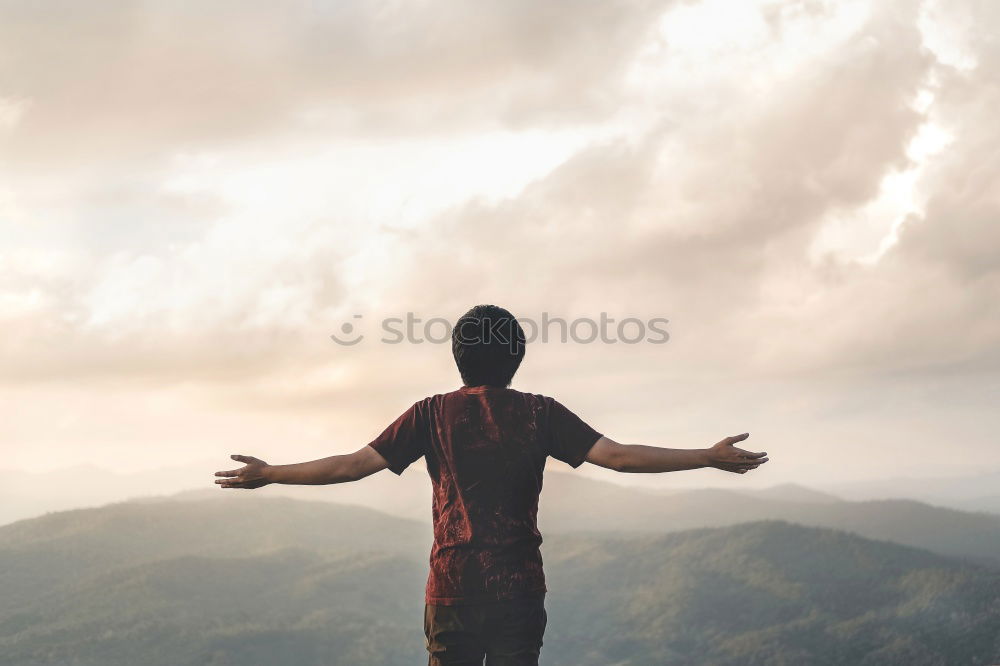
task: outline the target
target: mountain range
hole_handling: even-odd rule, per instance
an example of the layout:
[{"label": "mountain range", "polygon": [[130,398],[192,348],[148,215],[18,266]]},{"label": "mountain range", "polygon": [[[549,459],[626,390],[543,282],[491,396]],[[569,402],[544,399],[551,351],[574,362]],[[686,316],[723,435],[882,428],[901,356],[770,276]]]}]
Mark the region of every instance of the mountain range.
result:
[{"label": "mountain range", "polygon": [[[221,491],[211,497],[174,496],[54,513],[0,527],[0,665],[13,666],[71,664],[86,666],[272,665],[355,664],[396,666],[423,662],[422,595],[430,538],[429,525],[356,506]],[[839,529],[809,527],[780,519],[669,532],[546,533],[543,547],[549,590],[549,621],[542,664],[584,666],[808,664],[1000,664],[1000,570],[887,541],[870,539]]]}]

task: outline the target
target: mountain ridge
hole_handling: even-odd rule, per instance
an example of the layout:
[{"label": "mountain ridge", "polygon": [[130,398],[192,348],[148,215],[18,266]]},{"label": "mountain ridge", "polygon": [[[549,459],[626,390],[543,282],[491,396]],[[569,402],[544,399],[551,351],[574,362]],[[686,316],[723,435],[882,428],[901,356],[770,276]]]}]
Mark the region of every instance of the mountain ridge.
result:
[{"label": "mountain ridge", "polygon": [[[427,526],[355,507],[245,495],[206,500],[134,502],[62,516],[63,529],[51,531],[53,518],[0,531],[0,666],[38,666],[72,662],[78,666],[174,666],[181,664],[321,666],[332,662],[398,666],[426,659],[420,622],[426,566]],[[780,519],[663,533],[551,534],[543,542],[550,619],[543,659],[552,666],[587,666],[709,663],[724,666],[777,663],[923,666],[942,663],[993,664],[1000,654],[1000,572],[913,547],[861,537],[849,531],[805,526]]]}]

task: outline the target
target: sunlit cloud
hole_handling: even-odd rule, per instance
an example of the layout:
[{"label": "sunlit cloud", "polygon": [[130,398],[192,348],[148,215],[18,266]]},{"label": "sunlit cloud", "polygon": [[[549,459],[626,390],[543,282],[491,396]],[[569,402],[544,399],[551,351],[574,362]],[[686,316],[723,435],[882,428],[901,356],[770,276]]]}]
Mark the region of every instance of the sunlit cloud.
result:
[{"label": "sunlit cloud", "polygon": [[[1,386],[13,414],[0,435],[17,445],[16,464],[45,467],[53,451],[140,467],[143,437],[174,442],[178,454],[192,459],[241,439],[267,447],[272,436],[299,435],[295,453],[356,444],[423,392],[443,390],[457,381],[445,345],[335,347],[328,336],[345,322],[406,314],[453,317],[477,301],[499,302],[523,314],[669,317],[672,340],[662,347],[536,346],[520,375],[524,388],[561,394],[610,428],[626,409],[634,437],[657,437],[665,418],[676,436],[701,441],[723,427],[754,419],[779,444],[803,446],[789,457],[788,469],[809,470],[809,457],[854,435],[860,452],[882,435],[881,465],[908,443],[923,446],[956,414],[968,419],[966,454],[998,424],[966,403],[968,396],[934,394],[938,422],[906,425],[928,406],[916,387],[883,415],[845,408],[806,444],[801,431],[849,395],[898,391],[902,375],[928,391],[945,377],[971,374],[968,392],[995,375],[1000,329],[989,311],[999,279],[994,115],[997,11],[983,3],[776,0],[573,4],[496,1],[479,5],[444,1],[433,7],[339,3],[69,7],[59,17],[25,3],[0,9],[0,41],[24,66],[0,65],[0,253]],[[65,415],[48,423],[40,414],[50,401]],[[662,403],[662,393],[679,409],[664,418]],[[184,425],[204,431],[185,442]],[[845,475],[867,473],[861,461]]]}]

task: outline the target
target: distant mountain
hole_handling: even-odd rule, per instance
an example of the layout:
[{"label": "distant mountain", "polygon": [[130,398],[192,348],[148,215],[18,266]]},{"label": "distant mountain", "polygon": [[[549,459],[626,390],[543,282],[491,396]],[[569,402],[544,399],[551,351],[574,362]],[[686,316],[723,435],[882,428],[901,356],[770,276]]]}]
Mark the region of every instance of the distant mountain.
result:
[{"label": "distant mountain", "polygon": [[[225,458],[202,460],[175,466],[130,473],[116,473],[89,464],[39,473],[0,469],[0,525],[54,511],[95,506],[145,496],[156,496],[200,489],[212,489],[213,473],[219,469],[228,469],[239,465]],[[937,506],[967,511],[1000,513],[1000,469],[976,475],[932,478],[895,478],[824,485],[818,489],[787,482],[764,489],[748,489],[735,477],[727,488],[706,488],[700,490],[740,493],[757,499],[799,503],[823,503],[893,499],[910,499]],[[260,490],[257,494],[362,505],[400,517],[430,521],[430,486],[426,474],[419,462],[400,477],[387,473],[377,474],[361,483],[335,486],[273,486]],[[666,496],[699,491],[673,489],[671,475],[663,475],[662,487],[653,491],[626,486],[627,476],[618,476],[622,483],[611,483],[590,478],[578,472],[570,472],[561,464],[553,464],[546,470],[545,485],[555,493],[571,492],[596,498],[595,505],[605,493],[615,497],[619,491],[640,496]]]},{"label": "distant mountain", "polygon": [[[688,490],[652,491],[596,480],[578,473],[546,470],[538,520],[544,534],[585,531],[663,532],[703,527],[723,526],[752,521],[776,519],[816,526],[848,530],[872,538],[883,538],[944,554],[1000,565],[1000,514],[960,512],[910,500],[845,501],[835,496],[791,483],[763,489],[747,489],[734,482],[732,490],[712,488]],[[197,488],[177,495],[177,499],[198,499],[247,493],[259,498],[288,497],[313,501],[334,501],[368,507],[400,517],[429,523],[431,496],[429,481],[423,469],[412,469],[400,477],[384,471],[358,483],[327,486],[271,486],[253,491],[222,490],[213,484],[212,468],[177,472],[177,479],[199,484]],[[152,485],[167,483],[161,477]]]},{"label": "distant mountain", "polygon": [[289,547],[333,553],[368,551],[411,556],[429,552],[432,536],[427,526],[358,507],[247,495],[223,495],[221,490],[213,500],[184,502],[151,500],[117,503],[98,508],[58,512],[0,527],[0,612],[13,610],[30,600],[40,590],[52,589],[88,577],[128,567],[183,556],[214,557],[241,557],[266,554]]},{"label": "distant mountain", "polygon": [[603,538],[566,535],[551,539],[546,552],[551,600],[550,613],[561,620],[550,628],[549,643],[558,647],[547,655],[552,666],[579,664],[712,664],[720,666],[787,664],[915,665],[922,664],[1000,664],[1000,572],[959,563],[928,552],[827,529],[803,527],[780,521],[765,521],[721,529],[692,530],[656,537]]},{"label": "distant mountain", "polygon": [[[1000,565],[1000,515],[963,512],[909,500],[845,501],[839,497],[794,484],[785,484],[763,489],[702,489],[656,492],[595,480],[577,473],[546,471],[539,511],[539,523],[544,534],[585,531],[662,532],[774,519],[852,531],[863,536],[890,540],[944,554]],[[282,493],[289,491],[302,498],[324,497],[341,498],[382,509],[391,506],[393,513],[424,521],[430,518],[430,492],[425,475],[408,473],[398,478],[387,475],[317,492],[317,488],[280,487]]]},{"label": "distant mountain", "polygon": [[186,555],[121,567],[45,593],[22,604],[16,611],[0,614],[0,665],[31,666],[45,664],[75,664],[91,666],[175,666],[179,664],[261,665],[364,664],[412,664],[421,648],[420,599],[423,569],[416,560],[377,553],[357,553],[335,556],[299,549],[284,549],[261,555],[220,558]]},{"label": "distant mountain", "polygon": [[863,481],[830,484],[824,488],[846,499],[857,500],[867,500],[897,498],[908,498],[938,505],[972,511],[989,511],[1000,513],[1000,494],[1000,467],[975,474],[939,477],[897,477]]},{"label": "distant mountain", "polygon": [[[539,510],[539,525],[544,535],[566,532],[645,532],[660,533],[704,527],[718,527],[763,520],[784,520],[805,525],[842,529],[872,538],[889,540],[950,556],[967,558],[976,562],[1000,566],[1000,515],[965,512],[933,506],[911,500],[845,501],[834,496],[791,484],[758,490],[695,489],[654,492],[591,479],[582,475],[550,471],[546,472]],[[408,499],[410,515],[425,522],[430,515],[430,499],[421,492]],[[309,487],[281,487],[294,491],[297,497],[339,497],[340,488],[333,487],[328,493]],[[228,491],[208,488],[179,494],[176,498],[209,498]],[[356,484],[348,484],[355,493],[369,483],[368,479]],[[407,489],[421,490],[423,486],[410,481]]]},{"label": "distant mountain", "polygon": [[761,489],[746,490],[735,487],[734,491],[743,494],[758,498],[788,502],[811,503],[822,503],[826,504],[844,501],[840,497],[793,483],[784,483]]},{"label": "distant mountain", "polygon": [[[421,618],[427,550],[426,526],[353,507],[244,495],[225,499],[173,502],[143,501],[51,515],[0,528],[0,665],[163,666],[202,664],[251,666],[345,664],[392,666],[425,662]],[[660,535],[553,535],[543,545],[549,588],[549,623],[543,661],[551,666],[821,664],[869,665],[992,664],[1000,661],[1000,573],[911,548],[836,531],[770,521]]]},{"label": "distant mountain", "polygon": [[[145,497],[155,497],[189,491],[207,490],[217,494],[221,491],[214,484],[214,471],[239,467],[240,463],[222,458],[130,473],[118,473],[90,465],[82,465],[45,472],[32,472],[0,469],[0,525],[39,516],[48,512],[101,506],[110,503]],[[257,490],[255,494],[263,496],[285,496],[310,501],[332,501],[344,504],[358,504],[400,517],[430,520],[430,486],[425,472],[415,469],[399,477],[387,472],[369,478],[362,484],[347,484],[335,486],[271,486]]]},{"label": "distant mountain", "polygon": [[760,520],[784,520],[807,525],[847,530],[868,538],[886,539],[948,555],[1000,566],[1000,515],[962,512],[908,500],[890,500],[855,502],[830,500],[818,501],[788,501],[773,499],[767,493],[708,489],[678,491],[666,495],[621,488],[595,490],[591,484],[599,483],[583,479],[560,480],[557,493],[550,488],[543,492],[538,520],[544,533],[591,531],[654,532],[658,533],[704,527],[724,526]]},{"label": "distant mountain", "polygon": [[209,472],[212,461],[205,461],[132,473],[118,473],[91,465],[80,465],[44,472],[33,472],[0,469],[0,525],[41,515],[47,512],[98,506],[139,496],[170,494],[185,489],[203,487],[214,468]]},{"label": "distant mountain", "polygon": [[986,512],[1000,515],[1000,494],[992,494],[994,495],[978,496],[970,499],[960,500],[956,500],[951,504],[956,508],[973,512]]}]

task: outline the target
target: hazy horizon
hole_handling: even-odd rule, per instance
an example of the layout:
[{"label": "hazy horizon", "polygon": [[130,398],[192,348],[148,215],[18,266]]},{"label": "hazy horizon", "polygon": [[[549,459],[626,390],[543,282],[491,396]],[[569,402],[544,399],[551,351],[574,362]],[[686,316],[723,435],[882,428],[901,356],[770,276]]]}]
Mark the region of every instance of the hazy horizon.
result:
[{"label": "hazy horizon", "polygon": [[[205,498],[247,494],[364,506],[395,516],[425,521],[431,518],[430,482],[420,460],[400,479],[384,475],[361,483],[335,486],[273,486],[259,491],[222,492],[207,476],[216,461],[209,459],[129,471],[108,469],[87,463],[49,470],[31,471],[0,467],[0,526],[52,512],[95,507],[141,498],[167,498],[195,491],[205,492]],[[615,488],[643,491],[664,500],[663,510],[669,510],[684,493],[711,490],[745,492],[748,496],[788,503],[820,501],[859,502],[874,500],[911,500],[932,506],[968,512],[1000,515],[1000,466],[964,476],[900,477],[811,484],[798,481],[771,483],[764,482],[733,484],[717,470],[701,470],[696,473],[644,476],[573,470],[559,463],[547,466],[543,503],[601,503],[605,489],[591,482],[610,484]],[[766,511],[763,517],[775,517]]]}]

